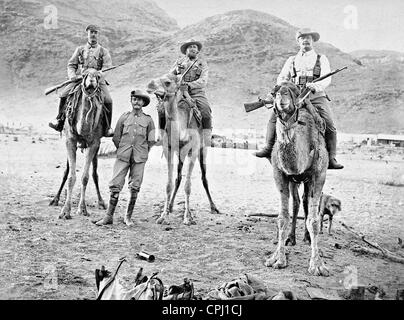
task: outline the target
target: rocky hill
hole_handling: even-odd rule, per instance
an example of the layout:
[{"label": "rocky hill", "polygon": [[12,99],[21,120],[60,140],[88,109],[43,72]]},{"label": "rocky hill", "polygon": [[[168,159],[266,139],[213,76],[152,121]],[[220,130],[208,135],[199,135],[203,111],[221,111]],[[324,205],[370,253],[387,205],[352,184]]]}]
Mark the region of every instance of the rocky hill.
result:
[{"label": "rocky hill", "polygon": [[[36,10],[38,17],[43,15],[45,0],[29,1],[25,0],[18,5],[11,1],[0,1],[1,5],[13,8],[15,18],[7,23],[0,22],[1,33],[0,38],[6,45],[1,48],[0,73],[7,69],[12,76],[14,85],[37,88],[40,93],[45,86],[65,78],[65,63],[75,46],[83,41],[82,29],[91,19],[104,28],[102,43],[111,49],[115,62],[129,62],[126,66],[112,72],[108,77],[112,84],[111,90],[116,106],[115,117],[128,107],[128,91],[134,87],[144,87],[149,80],[167,72],[180,53],[179,44],[189,38],[197,38],[204,43],[202,54],[209,64],[209,83],[207,91],[214,112],[214,128],[249,128],[264,129],[267,119],[267,112],[265,108],[246,115],[242,103],[256,100],[257,96],[266,94],[272,86],[287,57],[296,53],[299,49],[293,37],[297,28],[274,16],[254,10],[234,11],[214,16],[180,30],[175,22],[150,1],[102,1],[103,7],[95,5],[100,1],[75,2],[67,7],[60,0],[60,28],[49,33],[37,26],[43,21],[38,18],[34,19],[30,13]],[[348,65],[349,70],[334,76],[328,92],[331,98],[338,129],[345,132],[360,133],[403,133],[404,106],[402,96],[404,91],[403,80],[404,64],[400,59],[369,61],[359,54],[347,54],[329,44],[320,41],[316,46],[316,51],[329,57],[332,69]],[[42,118],[50,116],[55,109],[47,99],[45,108],[40,102],[37,109]],[[97,19],[90,18],[89,11],[96,12]],[[149,107],[147,112],[155,116],[154,107]]]},{"label": "rocky hill", "polygon": [[100,42],[110,49],[116,63],[129,61],[149,51],[159,43],[163,37],[179,29],[175,20],[172,19],[152,1],[142,0],[93,0],[81,1],[77,0],[69,1],[55,0],[51,2],[57,10],[57,29],[49,28],[46,24],[46,18],[50,14],[44,10],[50,4],[48,0],[26,0],[12,1],[0,0],[0,9],[2,13],[0,19],[0,50],[2,78],[2,84],[11,87],[29,87],[47,84],[66,78],[66,62],[78,45],[86,42],[85,26],[90,23],[94,23],[100,26],[102,30]]}]

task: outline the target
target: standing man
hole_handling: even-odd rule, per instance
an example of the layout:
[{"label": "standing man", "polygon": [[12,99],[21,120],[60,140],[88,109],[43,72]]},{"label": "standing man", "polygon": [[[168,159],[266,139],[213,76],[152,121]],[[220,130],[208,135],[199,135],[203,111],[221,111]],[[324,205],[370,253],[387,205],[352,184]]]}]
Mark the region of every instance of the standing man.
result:
[{"label": "standing man", "polygon": [[[79,75],[90,68],[99,70],[101,74],[101,78],[99,84],[100,89],[104,97],[104,103],[107,115],[104,136],[109,137],[113,136],[113,130],[111,129],[112,109],[112,100],[108,90],[105,78],[101,71],[101,70],[112,66],[112,60],[108,50],[100,45],[98,43],[99,27],[95,25],[88,25],[85,29],[87,33],[87,44],[77,47],[72,56],[68,62],[67,67],[68,78],[71,80],[76,80]],[[49,123],[49,126],[57,131],[61,132],[63,130],[65,118],[65,106],[67,98],[72,88],[76,86],[77,82],[73,82],[66,86],[60,95],[59,109],[58,114],[56,119]]]},{"label": "standing man", "polygon": [[[180,51],[184,56],[177,60],[169,72],[175,75],[181,75],[185,73],[180,90],[188,92],[190,96],[195,102],[197,107],[200,111],[202,116],[202,123],[204,146],[211,146],[212,122],[212,112],[209,103],[207,99],[205,90],[208,82],[208,65],[199,55],[202,48],[202,43],[193,39],[181,44]],[[162,136],[161,131],[165,129],[166,122],[164,110],[158,109],[159,118],[160,140]]]},{"label": "standing man", "polygon": [[[277,80],[277,86],[286,81],[291,81],[302,89],[305,86],[313,90],[309,97],[311,102],[325,121],[326,125],[325,139],[327,148],[329,155],[329,164],[328,169],[342,169],[343,165],[339,164],[336,159],[337,139],[337,134],[329,104],[329,99],[325,91],[331,82],[331,76],[321,81],[313,83],[313,80],[331,72],[330,68],[330,64],[326,56],[318,54],[314,51],[313,43],[319,40],[320,34],[307,28],[299,30],[296,34],[296,39],[300,47],[298,54],[289,58],[286,62]],[[276,115],[272,109],[270,112],[270,119],[267,128],[266,146],[254,155],[260,158],[270,158],[275,141],[276,121]]]},{"label": "standing man", "polygon": [[113,223],[113,215],[118,201],[119,195],[124,185],[126,176],[129,170],[129,178],[128,185],[130,192],[130,197],[124,221],[127,226],[132,226],[131,218],[136,201],[143,179],[145,164],[148,158],[148,154],[151,148],[155,143],[154,134],[155,136],[155,127],[151,116],[145,114],[141,109],[150,103],[150,98],[147,94],[140,90],[133,90],[131,94],[132,111],[124,113],[119,119],[116,126],[112,140],[117,149],[117,158],[114,165],[112,178],[109,184],[110,192],[110,200],[106,215],[102,220],[95,222],[97,226],[107,225]]}]

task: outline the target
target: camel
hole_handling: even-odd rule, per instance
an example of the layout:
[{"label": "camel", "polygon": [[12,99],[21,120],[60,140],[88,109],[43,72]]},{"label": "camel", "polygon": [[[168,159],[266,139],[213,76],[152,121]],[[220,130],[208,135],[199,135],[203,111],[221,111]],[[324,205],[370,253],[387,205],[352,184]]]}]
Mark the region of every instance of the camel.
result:
[{"label": "camel", "polygon": [[[328,155],[323,135],[324,129],[324,123],[311,103],[306,99],[303,104],[298,104],[299,89],[292,82],[284,82],[280,87],[276,95],[274,111],[277,115],[276,132],[277,138],[271,158],[275,183],[280,195],[280,213],[278,217],[278,242],[277,249],[265,263],[266,267],[281,268],[287,267],[287,261],[285,253],[285,246],[289,244],[296,245],[295,235],[296,221],[300,203],[298,189],[300,183],[304,184],[303,204],[305,215],[305,231],[304,242],[311,242],[311,257],[308,270],[310,274],[321,276],[328,276],[329,272],[325,266],[319,254],[318,245],[318,237],[320,225],[319,204],[320,198],[325,181],[328,164]],[[286,236],[289,222],[289,198],[291,194],[293,201],[293,216],[292,227],[288,236]]]},{"label": "camel", "polygon": [[[156,94],[160,99],[166,115],[166,128],[163,140],[163,152],[167,161],[168,171],[168,179],[166,187],[166,198],[163,212],[156,222],[159,224],[169,224],[168,215],[172,212],[175,198],[182,179],[182,171],[185,160],[188,159],[188,166],[186,175],[184,188],[186,197],[183,223],[188,226],[195,223],[190,210],[189,200],[191,192],[191,180],[192,172],[197,158],[200,164],[202,181],[210,204],[211,213],[218,214],[219,211],[213,201],[209,190],[208,181],[206,175],[206,161],[207,149],[204,145],[203,138],[203,130],[197,119],[198,110],[193,106],[193,102],[187,92],[184,93],[180,88],[181,78],[171,74],[167,74],[159,79],[152,80],[148,85],[148,92]],[[177,170],[175,186],[173,182],[174,163],[177,162]],[[183,94],[186,99],[182,99]]]},{"label": "camel", "polygon": [[67,163],[62,182],[57,194],[49,205],[57,206],[59,201],[60,195],[66,181],[68,179],[67,197],[59,218],[64,219],[71,219],[71,210],[72,194],[76,179],[76,156],[77,148],[80,147],[85,154],[85,162],[81,181],[82,183],[79,205],[77,211],[79,215],[89,216],[86,205],[85,198],[86,189],[89,178],[89,170],[91,163],[93,166],[93,172],[92,174],[96,189],[98,198],[98,205],[100,209],[107,209],[103,200],[99,189],[97,169],[98,165],[98,152],[100,145],[100,141],[103,134],[103,99],[99,87],[101,76],[97,70],[93,69],[88,69],[83,76],[81,84],[75,87],[67,102],[67,106],[68,121],[65,122],[64,131],[66,137]]}]

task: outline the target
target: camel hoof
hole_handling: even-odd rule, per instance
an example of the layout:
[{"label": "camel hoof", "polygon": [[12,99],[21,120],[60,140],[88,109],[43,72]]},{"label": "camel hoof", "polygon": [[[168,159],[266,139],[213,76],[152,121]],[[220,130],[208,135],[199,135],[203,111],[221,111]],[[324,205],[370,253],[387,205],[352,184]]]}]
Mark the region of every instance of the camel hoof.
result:
[{"label": "camel hoof", "polygon": [[86,217],[90,216],[90,215],[87,210],[86,208],[80,208],[82,209],[78,209],[77,212],[78,215],[86,216]]},{"label": "camel hoof", "polygon": [[98,202],[98,209],[101,210],[106,210],[107,208],[107,207],[104,201],[102,200]]},{"label": "camel hoof", "polygon": [[169,225],[170,224],[165,218],[161,217],[160,218],[156,220],[157,224],[165,225]]},{"label": "camel hoof", "polygon": [[58,198],[54,198],[49,204],[49,206],[56,206],[57,207],[59,203],[59,199]]},{"label": "camel hoof", "polygon": [[310,265],[308,271],[311,274],[315,276],[321,276],[328,277],[330,273],[329,272],[329,271],[325,266],[321,259],[319,257],[318,259],[310,261]]},{"label": "camel hoof", "polygon": [[286,247],[287,246],[290,244],[291,246],[295,246],[296,244],[296,240],[295,235],[289,235],[285,242]]},{"label": "camel hoof", "polygon": [[184,220],[183,224],[188,226],[195,225],[196,225],[196,222],[192,219],[188,219],[190,220]]},{"label": "camel hoof", "polygon": [[211,214],[220,214],[220,211],[215,207],[211,207]]},{"label": "camel hoof", "polygon": [[287,262],[286,257],[284,254],[283,256],[281,255],[277,252],[275,252],[271,257],[266,260],[265,265],[265,266],[269,267],[273,267],[275,269],[280,269],[288,267],[287,266]]},{"label": "camel hoof", "polygon": [[129,227],[133,226],[135,224],[131,221],[124,221],[125,224]]},{"label": "camel hoof", "polygon": [[66,220],[71,220],[72,218],[70,214],[61,214],[59,217],[59,219]]}]

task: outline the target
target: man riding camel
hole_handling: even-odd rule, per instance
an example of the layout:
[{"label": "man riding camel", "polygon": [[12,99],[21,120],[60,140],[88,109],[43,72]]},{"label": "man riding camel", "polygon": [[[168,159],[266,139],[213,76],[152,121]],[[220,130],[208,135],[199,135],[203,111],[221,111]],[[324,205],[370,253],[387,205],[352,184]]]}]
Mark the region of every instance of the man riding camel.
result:
[{"label": "man riding camel", "polygon": [[[202,116],[202,123],[204,146],[210,146],[212,130],[212,113],[205,91],[208,80],[208,66],[206,62],[198,56],[202,48],[202,43],[193,39],[191,39],[181,45],[180,50],[184,56],[177,60],[169,72],[175,75],[181,75],[187,72],[183,77],[182,84],[180,88],[183,92],[188,92],[190,97],[193,99]],[[158,112],[159,116],[160,140],[162,137],[161,131],[165,129],[166,122],[164,109],[159,109]]]},{"label": "man riding camel", "polygon": [[[299,30],[296,34],[296,39],[300,47],[298,54],[289,58],[284,65],[277,79],[277,86],[286,81],[291,81],[297,85],[302,89],[305,86],[311,89],[309,99],[320,115],[325,120],[326,126],[325,137],[327,149],[329,154],[329,164],[328,169],[342,169],[343,165],[339,164],[336,159],[337,139],[337,134],[329,104],[329,99],[325,91],[331,82],[331,76],[321,81],[313,83],[313,80],[330,72],[330,63],[326,56],[318,54],[314,51],[313,43],[319,40],[320,34],[307,28]],[[276,116],[272,108],[270,111],[270,118],[267,128],[266,146],[254,155],[260,158],[270,158],[276,138]]]},{"label": "man riding camel", "polygon": [[155,143],[154,134],[155,136],[155,127],[152,117],[142,112],[142,108],[147,106],[150,102],[150,98],[147,94],[140,90],[132,90],[131,97],[132,111],[126,112],[120,117],[117,123],[112,140],[117,149],[117,156],[113,170],[112,178],[109,184],[110,194],[109,205],[105,217],[96,223],[97,226],[112,224],[114,212],[118,202],[119,195],[125,183],[125,178],[129,170],[129,178],[128,185],[130,192],[130,197],[126,214],[124,218],[124,223],[128,226],[132,226],[131,218],[138,194],[142,184],[145,166],[148,156],[150,150]]},{"label": "man riding camel", "polygon": [[[72,56],[68,62],[67,67],[68,78],[71,80],[77,79],[80,74],[90,68],[92,68],[100,71],[101,75],[99,86],[104,98],[104,103],[106,110],[106,122],[104,136],[109,137],[113,136],[113,130],[111,129],[112,109],[112,100],[108,90],[106,81],[101,71],[101,70],[112,66],[112,60],[108,50],[100,45],[98,43],[99,27],[94,25],[88,25],[85,29],[87,33],[87,44],[77,47]],[[59,110],[56,120],[49,123],[49,126],[57,131],[61,132],[63,130],[65,118],[65,110],[67,98],[70,92],[77,84],[76,81],[65,86],[60,95]]]}]

